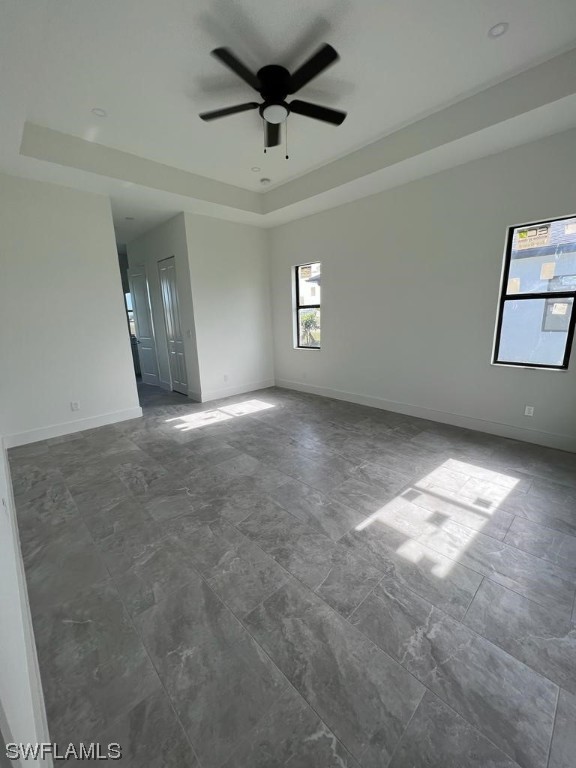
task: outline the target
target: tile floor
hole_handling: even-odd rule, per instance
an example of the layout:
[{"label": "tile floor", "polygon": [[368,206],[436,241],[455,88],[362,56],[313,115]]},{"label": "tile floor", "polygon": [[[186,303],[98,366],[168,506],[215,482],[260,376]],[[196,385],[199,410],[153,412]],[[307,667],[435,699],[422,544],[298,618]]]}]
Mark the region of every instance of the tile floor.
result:
[{"label": "tile floor", "polygon": [[576,630],[573,611],[576,586],[576,456],[365,407],[274,388],[203,405],[142,387],[144,418],[14,449],[10,454],[22,546],[51,733],[53,740],[120,742],[125,766],[153,768],[422,768],[573,768],[576,764]]}]

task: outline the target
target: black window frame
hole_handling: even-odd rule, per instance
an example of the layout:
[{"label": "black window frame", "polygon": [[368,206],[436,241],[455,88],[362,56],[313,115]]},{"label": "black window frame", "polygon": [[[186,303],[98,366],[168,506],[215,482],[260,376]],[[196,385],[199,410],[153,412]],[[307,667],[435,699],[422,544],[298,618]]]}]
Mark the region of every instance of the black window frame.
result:
[{"label": "black window frame", "polygon": [[[576,218],[576,216],[563,216],[509,227],[505,255],[505,259],[500,292],[495,340],[492,361],[495,365],[554,370],[567,370],[569,366],[576,324],[576,289],[572,291],[555,291],[519,293],[508,294],[507,290],[508,286],[514,236],[514,230],[535,227],[544,224],[550,224],[565,221]],[[563,361],[561,365],[508,361],[499,359],[499,352],[505,303],[509,301],[562,299],[560,298],[572,298],[573,302],[569,326],[567,331],[566,344]]]},{"label": "black window frame", "polygon": [[294,267],[295,293],[296,302],[295,307],[296,341],[296,349],[317,350],[321,350],[321,344],[318,346],[301,345],[300,333],[299,312],[304,309],[316,309],[320,311],[320,317],[321,315],[321,303],[315,304],[310,304],[300,305],[299,269],[303,267],[310,266],[310,267],[314,264],[321,264],[321,262],[310,262],[297,265]]}]

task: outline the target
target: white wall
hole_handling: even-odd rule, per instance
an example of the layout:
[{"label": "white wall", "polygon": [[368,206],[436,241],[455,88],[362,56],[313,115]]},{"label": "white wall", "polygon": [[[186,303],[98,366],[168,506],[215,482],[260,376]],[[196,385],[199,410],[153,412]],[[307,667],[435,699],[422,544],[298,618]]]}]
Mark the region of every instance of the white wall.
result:
[{"label": "white wall", "polygon": [[185,217],[200,369],[202,397],[203,401],[273,385],[273,366],[269,279],[266,232],[255,227],[187,213]]},{"label": "white wall", "polygon": [[[547,444],[576,450],[576,350],[568,372],[514,369],[490,365],[506,229],[511,225],[576,213],[576,131],[571,131],[501,153],[277,228],[270,235],[276,379],[277,383]],[[322,351],[302,351],[293,349],[292,265],[318,260],[322,262]],[[526,403],[535,407],[535,416],[528,420],[523,414]]]},{"label": "white wall", "polygon": [[194,320],[194,311],[190,281],[190,274],[184,214],[182,213],[151,230],[128,245],[127,249],[130,267],[141,266],[145,268],[149,286],[161,386],[169,390],[171,383],[165,326],[159,276],[158,261],[174,256],[181,326],[184,336],[184,347],[188,379],[188,396],[196,400],[201,400],[201,390]]},{"label": "white wall", "polygon": [[[108,198],[49,184],[0,175],[0,393],[0,430],[8,447],[140,415],[123,300],[110,204]],[[70,410],[70,401],[80,402],[80,410],[74,413]]]},{"label": "white wall", "polygon": [[[0,618],[0,718],[0,730],[5,740],[19,743],[49,742],[44,706],[20,549],[6,454],[0,437]],[[40,765],[40,761],[26,761],[26,765]]]}]

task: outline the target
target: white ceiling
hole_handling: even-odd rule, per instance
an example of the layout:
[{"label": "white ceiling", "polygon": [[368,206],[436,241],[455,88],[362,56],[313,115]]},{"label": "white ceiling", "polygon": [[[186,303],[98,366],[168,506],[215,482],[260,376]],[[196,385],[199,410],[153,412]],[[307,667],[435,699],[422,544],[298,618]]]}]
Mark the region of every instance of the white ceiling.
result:
[{"label": "white ceiling", "polygon": [[[272,178],[271,190],[530,67],[576,45],[576,0],[365,0],[137,0],[0,0],[2,23],[0,30],[0,170],[91,188],[100,185],[86,171],[67,172],[52,163],[18,156],[25,121],[231,185],[261,193],[260,176]],[[280,146],[263,155],[261,119],[254,113],[239,114],[213,123],[204,123],[196,116],[202,111],[254,99],[255,93],[209,55],[214,46],[228,45],[252,68],[275,62],[293,69],[323,42],[329,42],[340,52],[341,61],[300,92],[299,96],[348,111],[348,117],[340,128],[293,115],[289,119],[289,161]],[[148,198],[143,211],[158,205],[158,210],[183,209],[177,201],[114,182],[104,185],[122,214],[138,215],[141,198]],[[511,24],[507,35],[491,40],[487,29],[502,20]],[[107,110],[108,118],[97,118],[90,112],[94,106]]]}]

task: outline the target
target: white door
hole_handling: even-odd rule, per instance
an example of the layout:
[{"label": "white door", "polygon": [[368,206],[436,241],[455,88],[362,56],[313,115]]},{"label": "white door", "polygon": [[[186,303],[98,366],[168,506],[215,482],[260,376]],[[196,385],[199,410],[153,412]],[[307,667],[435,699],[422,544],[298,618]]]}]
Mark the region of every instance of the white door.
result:
[{"label": "white door", "polygon": [[180,320],[176,282],[175,259],[172,257],[159,262],[160,286],[164,312],[167,339],[172,390],[185,394],[188,392],[186,367],[183,341]]},{"label": "white door", "polygon": [[135,322],[142,381],[147,384],[159,386],[159,379],[157,357],[153,325],[151,317],[151,313],[148,284],[144,268],[140,267],[134,267],[129,270],[128,275],[134,313]]}]

